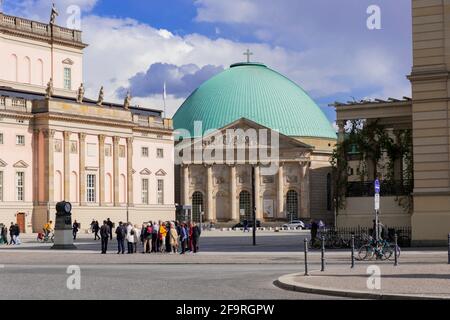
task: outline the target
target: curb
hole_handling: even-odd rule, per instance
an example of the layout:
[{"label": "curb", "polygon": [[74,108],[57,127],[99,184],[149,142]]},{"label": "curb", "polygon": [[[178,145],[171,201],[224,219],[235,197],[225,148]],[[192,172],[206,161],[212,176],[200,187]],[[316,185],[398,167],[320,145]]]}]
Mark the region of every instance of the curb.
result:
[{"label": "curb", "polygon": [[395,294],[373,293],[361,291],[347,291],[336,289],[313,286],[299,283],[294,284],[293,278],[295,277],[302,276],[302,274],[291,274],[289,275],[281,276],[279,279],[273,282],[275,286],[281,289],[290,291],[306,293],[323,295],[339,297],[372,300],[450,300],[450,297],[443,297],[400,294]]}]

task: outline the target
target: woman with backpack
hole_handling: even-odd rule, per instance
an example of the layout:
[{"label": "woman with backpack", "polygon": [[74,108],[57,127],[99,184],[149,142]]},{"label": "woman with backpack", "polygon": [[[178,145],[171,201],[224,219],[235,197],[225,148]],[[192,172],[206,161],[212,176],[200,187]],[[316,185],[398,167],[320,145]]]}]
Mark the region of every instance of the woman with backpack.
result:
[{"label": "woman with backpack", "polygon": [[152,241],[153,227],[153,223],[150,221],[145,228],[144,233],[144,254],[147,253],[151,253],[152,251]]}]

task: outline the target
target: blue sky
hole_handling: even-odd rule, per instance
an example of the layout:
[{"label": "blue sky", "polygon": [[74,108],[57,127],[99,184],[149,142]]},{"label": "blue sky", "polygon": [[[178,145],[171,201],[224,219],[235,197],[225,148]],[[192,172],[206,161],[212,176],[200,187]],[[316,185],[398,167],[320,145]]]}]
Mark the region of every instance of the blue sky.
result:
[{"label": "blue sky", "polygon": [[[61,14],[58,18],[58,24],[63,25],[67,19],[66,8],[74,4],[81,7],[83,38],[90,45],[85,53],[85,77],[88,94],[95,96],[100,86],[104,85],[109,99],[120,100],[127,89],[131,89],[135,101],[144,106],[160,108],[162,104],[162,82],[167,81],[169,116],[179,107],[190,89],[231,64],[244,59],[243,52],[249,47],[254,53],[253,58],[284,74],[304,88],[323,109],[332,122],[335,112],[326,106],[335,100],[346,101],[354,99],[400,97],[410,94],[410,86],[406,76],[411,70],[412,57],[411,46],[411,7],[410,0],[244,0],[135,0],[54,0]],[[47,22],[52,0],[4,0],[4,12]],[[366,11],[370,5],[378,5],[381,10],[381,30],[369,30],[365,24],[369,16]]]}]

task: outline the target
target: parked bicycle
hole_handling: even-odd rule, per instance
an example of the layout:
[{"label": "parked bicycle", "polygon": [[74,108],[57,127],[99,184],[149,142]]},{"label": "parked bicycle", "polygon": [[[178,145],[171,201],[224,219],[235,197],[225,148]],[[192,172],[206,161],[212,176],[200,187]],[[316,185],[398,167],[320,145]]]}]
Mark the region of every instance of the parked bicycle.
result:
[{"label": "parked bicycle", "polygon": [[382,239],[377,241],[375,239],[371,238],[369,242],[365,245],[361,246],[358,252],[358,259],[362,261],[375,259],[382,260],[389,260],[393,258],[396,250],[397,250],[397,257],[399,257],[400,249],[399,245],[395,246],[395,244],[391,244],[387,241]]}]

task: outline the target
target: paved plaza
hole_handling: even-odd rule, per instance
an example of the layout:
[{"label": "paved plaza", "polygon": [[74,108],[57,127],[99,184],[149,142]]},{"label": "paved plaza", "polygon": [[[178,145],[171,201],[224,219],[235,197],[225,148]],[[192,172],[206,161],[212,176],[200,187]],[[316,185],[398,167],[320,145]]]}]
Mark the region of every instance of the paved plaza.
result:
[{"label": "paved plaza", "polygon": [[[219,300],[242,299],[341,299],[323,293],[318,295],[310,292],[295,292],[279,288],[273,282],[287,275],[302,274],[304,270],[303,240],[310,235],[306,231],[258,232],[257,246],[253,247],[251,234],[239,232],[227,232],[213,231],[203,233],[200,253],[183,255],[152,254],[116,255],[117,245],[114,240],[110,243],[108,255],[100,255],[100,242],[93,240],[92,235],[80,235],[76,243],[78,250],[72,251],[56,251],[50,249],[51,244],[40,244],[36,242],[35,235],[24,235],[20,246],[0,246],[0,280],[4,288],[9,288],[2,293],[1,299],[170,299],[181,300],[190,299],[197,300],[208,299]],[[401,265],[398,269],[403,282],[425,292],[438,281],[441,289],[441,281],[449,281],[450,268],[445,264],[447,251],[432,249],[424,250],[411,249],[402,251]],[[327,269],[326,278],[313,277],[309,279],[311,285],[318,285],[322,278],[328,284],[336,283],[337,288],[345,288],[338,280],[347,284],[354,283],[357,287],[366,282],[365,267],[361,262],[355,271],[350,272],[350,254],[348,250],[327,251]],[[80,290],[68,290],[67,283],[69,266],[78,266],[80,270],[81,286]],[[311,251],[309,255],[309,268],[315,276],[320,269],[320,251]],[[381,267],[391,269],[392,262],[382,262]],[[421,276],[424,274],[434,272],[434,268],[440,272],[435,275]],[[398,276],[394,273],[387,279],[392,280]]]}]

